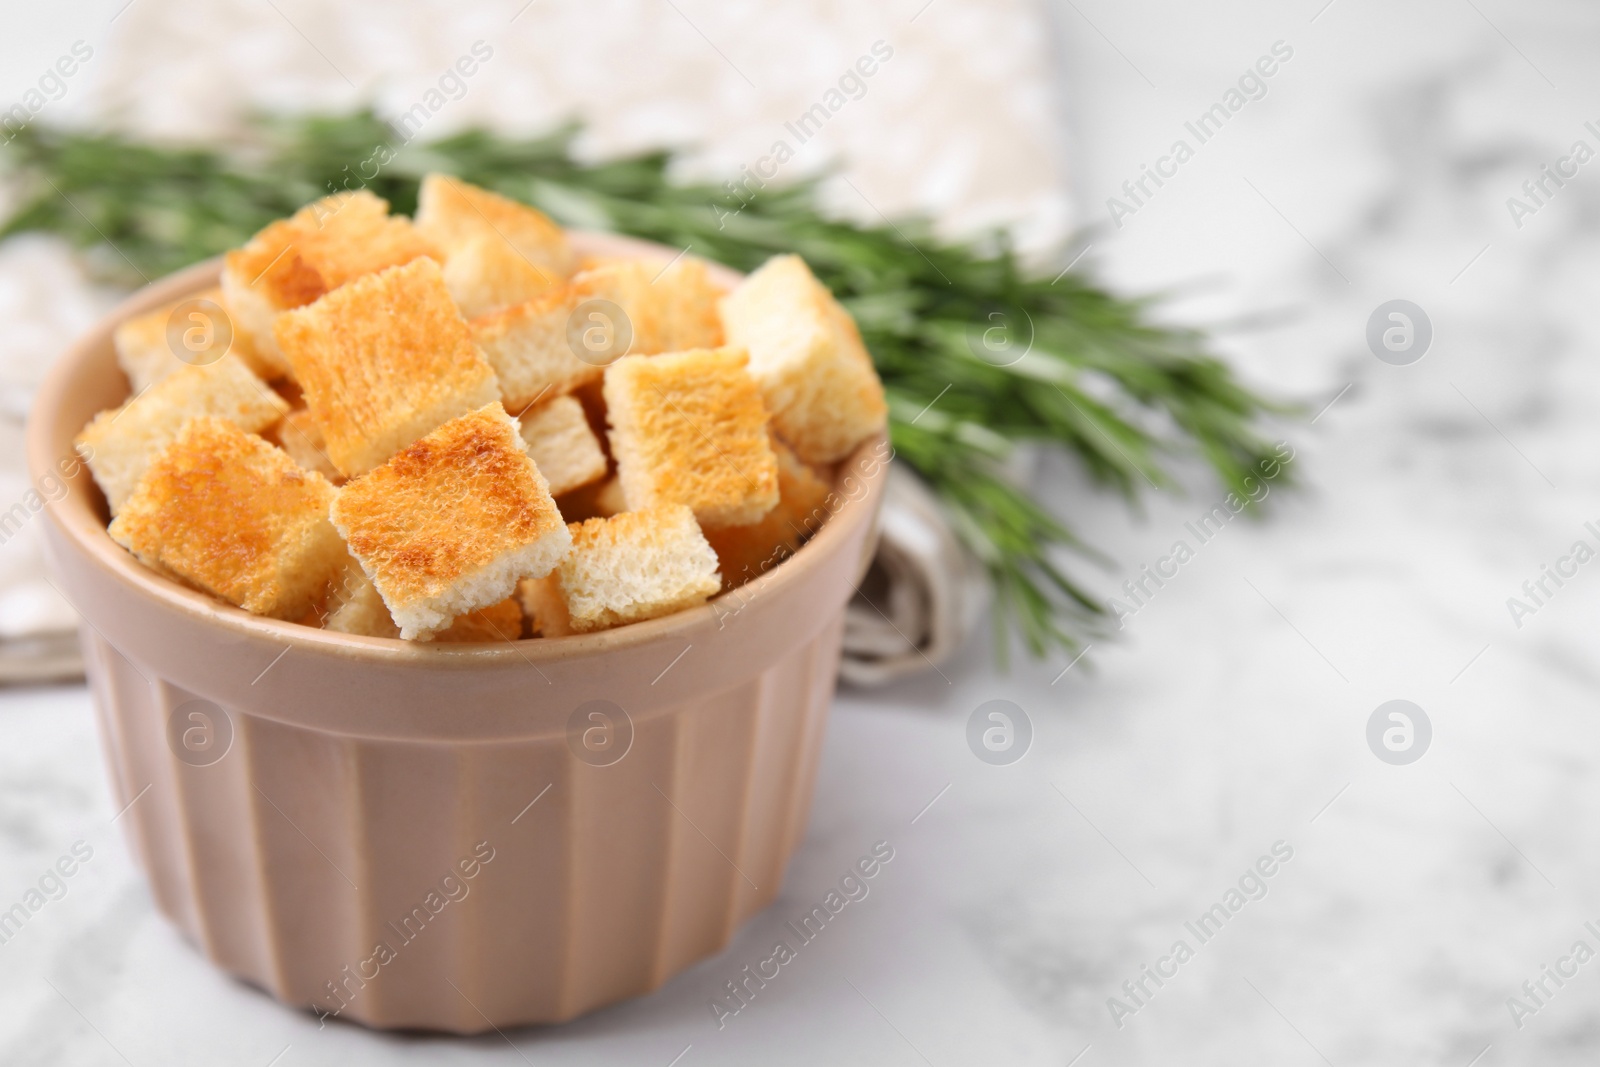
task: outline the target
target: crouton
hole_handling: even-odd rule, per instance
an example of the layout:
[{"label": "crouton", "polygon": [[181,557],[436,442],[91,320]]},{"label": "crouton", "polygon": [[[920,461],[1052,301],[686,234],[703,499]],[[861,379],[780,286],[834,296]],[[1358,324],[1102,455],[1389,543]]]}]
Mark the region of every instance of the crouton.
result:
[{"label": "crouton", "polygon": [[472,333],[499,377],[504,402],[510,411],[520,411],[532,404],[573,392],[602,375],[604,367],[625,354],[661,352],[655,309],[649,297],[652,272],[648,264],[632,260],[615,262],[575,275],[567,284],[505,311],[473,320]]},{"label": "crouton", "polygon": [[775,256],[741,283],[720,305],[727,344],[745,347],[750,354],[750,372],[759,383],[776,429],[806,463],[828,464],[846,457],[858,443],[885,427],[887,411],[883,390],[854,322],[797,255]]},{"label": "crouton", "polygon": [[546,479],[553,496],[558,496],[605,477],[608,469],[607,460],[579,402],[570,396],[562,396],[525,413],[520,421],[521,435],[534,462]]},{"label": "crouton", "polygon": [[434,638],[435,643],[463,643],[516,641],[522,639],[523,623],[523,611],[517,598],[513,596],[496,604],[459,616],[453,620],[448,628],[438,633]]},{"label": "crouton", "polygon": [[454,618],[497,603],[513,593],[519,578],[545,576],[568,549],[572,540],[541,475],[526,452],[516,424],[497,402],[452,420],[395,454],[388,462],[343,486],[332,508],[332,520],[367,575],[373,581],[405,640],[425,639],[448,627]]},{"label": "crouton", "polygon": [[400,633],[378,591],[356,561],[347,555],[345,566],[339,579],[335,582],[328,604],[328,611],[322,625],[326,629],[355,635],[390,638],[398,638]]},{"label": "crouton", "polygon": [[118,513],[147,468],[193,417],[204,415],[225,418],[249,432],[259,432],[281,419],[289,405],[254,376],[237,357],[227,355],[211,364],[182,366],[120,407],[99,413],[75,439],[76,450],[85,458],[114,515]]},{"label": "crouton", "polygon": [[445,281],[464,315],[473,317],[524,302],[566,279],[574,269],[574,258],[563,230],[542,213],[526,205],[444,175],[432,174],[423,180],[419,194],[416,228],[444,252]]},{"label": "crouton", "polygon": [[235,330],[246,337],[261,360],[278,374],[290,371],[273,327],[281,312],[309,304],[362,275],[409,262],[421,256],[444,257],[439,248],[416,231],[408,218],[388,215],[388,203],[365,190],[333,195],[308,205],[288,219],[275,221],[256,234],[244,247],[226,254],[221,282]]},{"label": "crouton", "polygon": [[721,347],[724,343],[724,333],[718,305],[725,292],[711,281],[705,263],[699,259],[683,257],[668,265],[651,284],[649,299],[654,306],[655,346],[659,352],[672,352]]},{"label": "crouton", "polygon": [[166,572],[250,612],[288,620],[300,618],[322,597],[345,557],[344,547],[328,516],[336,491],[321,475],[303,470],[281,451],[226,419],[204,416],[190,419],[151,465],[109,528],[110,536],[148,566]]},{"label": "crouton", "polygon": [[828,484],[780,442],[773,440],[772,445],[778,464],[779,503],[765,516],[754,524],[706,530],[706,538],[716,552],[725,589],[731,589],[759,577],[794,553],[802,541],[816,532],[826,518],[826,502],[830,489]]},{"label": "crouton", "polygon": [[448,256],[443,269],[445,283],[451,296],[465,317],[477,317],[520,304],[559,285],[561,280],[526,259],[498,235],[476,238]]},{"label": "crouton", "polygon": [[524,583],[521,595],[532,611],[544,636],[559,636],[564,632],[585,633],[669,614],[704,602],[721,588],[716,556],[686,505],[668,505],[571,525],[572,549],[543,583]]},{"label": "crouton", "polygon": [[[258,357],[246,336],[234,329],[221,288],[209,289],[127,320],[118,326],[113,338],[119,366],[130,382],[132,392],[138,393],[185,365],[210,364],[227,352],[236,355],[257,375],[273,377],[272,368]],[[175,319],[174,314],[188,304],[187,312]]]},{"label": "crouton", "polygon": [[336,485],[345,480],[329,459],[321,432],[307,408],[301,408],[289,412],[277,426],[273,438],[296,463],[308,470],[314,470]]},{"label": "crouton", "polygon": [[420,186],[416,223],[418,230],[440,247],[447,256],[483,236],[494,234],[558,280],[572,274],[576,260],[562,228],[535,208],[449,176],[437,173],[426,176]]},{"label": "crouton", "polygon": [[422,257],[407,264],[366,275],[303,308],[281,315],[276,329],[279,341],[305,393],[306,402],[323,436],[331,463],[348,477],[377,467],[396,452],[449,420],[475,410],[498,398],[498,383],[447,292],[438,263]]},{"label": "crouton", "polygon": [[531,634],[536,637],[552,638],[569,635],[573,632],[564,599],[553,573],[542,578],[534,579],[525,579],[519,582],[516,596],[528,621]]},{"label": "crouton", "polygon": [[747,373],[745,352],[728,348],[666,354],[654,357],[628,357],[606,369],[604,390],[611,427],[610,437],[624,499],[630,512],[673,502],[688,505],[703,528],[753,523],[769,512],[779,499],[777,462],[769,443],[766,410],[754,379]]}]

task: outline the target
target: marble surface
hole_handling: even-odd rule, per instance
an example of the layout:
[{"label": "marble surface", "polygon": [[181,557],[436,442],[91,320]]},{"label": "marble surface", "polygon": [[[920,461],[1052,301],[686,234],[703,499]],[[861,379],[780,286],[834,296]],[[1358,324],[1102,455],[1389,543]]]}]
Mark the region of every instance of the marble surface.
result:
[{"label": "marble surface", "polygon": [[[1584,168],[1518,228],[1505,202],[1581,138],[1595,147],[1597,13],[1580,3],[1150,3],[1067,3],[1052,11],[1081,217],[1101,224],[1090,257],[1122,287],[1180,289],[1170,315],[1220,328],[1223,348],[1259,384],[1306,400],[1315,419],[1282,426],[1304,489],[1273,494],[1270,522],[1231,521],[1086,660],[996,668],[980,641],[954,664],[882,692],[841,694],[830,726],[812,821],[779,900],[728,947],[651,996],[566,1025],[465,1041],[380,1035],[287,1011],[212,970],[154,912],[112,818],[86,694],[70,686],[0,695],[0,905],[10,904],[80,839],[94,854],[19,936],[0,948],[0,1062],[52,1064],[266,1063],[1015,1064],[1592,1064],[1600,1038],[1593,960],[1530,1000],[1521,990],[1583,942],[1600,949],[1600,862],[1584,851],[1600,815],[1593,635],[1600,617],[1600,571],[1587,565],[1518,621],[1506,603],[1600,524],[1594,306],[1600,179]],[[1128,520],[1064,465],[1045,464],[1040,489],[1115,558],[1104,591],[1159,559],[1219,494],[1203,483]],[[721,1031],[708,1000],[878,839],[897,855],[862,900]],[[1104,204],[1280,40],[1294,50],[1267,87],[1117,229]],[[964,740],[969,713],[992,698],[1017,702],[1035,727],[1031,751],[1010,767],[980,763]],[[1364,339],[1370,313],[1395,297],[1421,305],[1434,327],[1430,351],[1409,367],[1380,363]],[[1368,717],[1390,699],[1413,700],[1432,721],[1432,744],[1417,763],[1390,766],[1368,749]],[[1194,952],[1136,1004],[1122,989],[1182,939]],[[1256,895],[1203,943],[1187,927],[1242,882]],[[1258,883],[1245,875],[1277,844],[1293,855]],[[1139,1010],[1114,1021],[1108,997]]]}]

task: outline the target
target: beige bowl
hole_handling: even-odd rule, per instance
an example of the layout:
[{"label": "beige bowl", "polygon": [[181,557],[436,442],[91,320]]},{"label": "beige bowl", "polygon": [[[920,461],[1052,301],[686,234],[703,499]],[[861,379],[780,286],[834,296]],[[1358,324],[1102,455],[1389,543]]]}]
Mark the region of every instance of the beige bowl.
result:
[{"label": "beige bowl", "polygon": [[[180,272],[135,295],[60,360],[39,392],[28,430],[28,466],[46,505],[45,540],[55,583],[81,613],[87,666],[120,817],[161,910],[219,966],[292,1004],[379,1026],[466,1031],[561,1020],[656,988],[677,971],[721,948],[741,922],[773,900],[806,821],[840,653],[843,611],[871,553],[888,452],[885,440],[868,441],[839,469],[830,520],[791,561],[704,607],[594,635],[444,648],[329,632],[250,615],[149,572],[107,537],[104,503],[85,469],[72,474],[72,438],[94,413],[127,398],[110,339],[116,322],[215,284],[215,261]],[[673,251],[601,235],[574,235],[582,253],[670,256]]]}]

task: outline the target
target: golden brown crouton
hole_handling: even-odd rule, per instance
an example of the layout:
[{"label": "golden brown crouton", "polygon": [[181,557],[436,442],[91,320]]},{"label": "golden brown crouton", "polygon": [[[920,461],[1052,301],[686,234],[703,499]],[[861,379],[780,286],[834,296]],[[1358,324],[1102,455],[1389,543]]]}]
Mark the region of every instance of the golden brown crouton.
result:
[{"label": "golden brown crouton", "polygon": [[404,216],[388,216],[388,203],[364,190],[333,195],[308,205],[288,219],[275,221],[256,234],[244,247],[226,254],[221,283],[236,330],[244,334],[264,362],[282,374],[290,370],[273,329],[279,313],[308,304],[358,277],[427,255],[441,260],[443,252],[420,234]]},{"label": "golden brown crouton", "polygon": [[207,365],[182,366],[121,407],[99,413],[79,435],[74,444],[88,464],[114,515],[119,511],[145,471],[192,417],[204,415],[222,417],[253,433],[276,423],[288,409],[287,403],[249,371],[237,357],[229,355]]},{"label": "golden brown crouton", "polygon": [[514,596],[487,607],[459,616],[452,621],[449,627],[434,636],[435,643],[467,643],[516,641],[522,638],[523,612],[518,599]]},{"label": "golden brown crouton", "polygon": [[780,442],[774,439],[771,444],[778,460],[779,504],[758,522],[749,525],[731,526],[706,531],[706,537],[716,552],[725,589],[731,589],[759,577],[793,554],[802,542],[817,531],[826,518],[826,501],[830,486]]},{"label": "golden brown crouton", "polygon": [[776,429],[806,462],[823,465],[845,458],[858,443],[884,427],[888,415],[883,389],[853,321],[797,255],[772,257],[720,303],[727,343],[749,349],[751,373],[759,383]]},{"label": "golden brown crouton", "polygon": [[516,424],[496,402],[447,423],[394,455],[387,463],[344,485],[332,509],[333,521],[381,595],[405,640],[425,639],[448,627],[455,617],[495,604],[511,595],[519,578],[546,575],[569,547],[571,539],[543,478],[527,455]]},{"label": "golden brown crouton", "polygon": [[279,317],[278,338],[305,393],[306,402],[322,433],[330,461],[348,477],[371,469],[407,445],[451,419],[481,407],[499,396],[495,375],[472,340],[470,331],[449,297],[437,262],[425,258],[365,276],[305,307]]},{"label": "golden brown crouton", "polygon": [[[668,265],[651,283],[649,298],[654,307],[657,335],[654,343],[658,352],[671,352],[720,347],[724,344],[724,333],[718,305],[725,292],[711,281],[705,262],[685,256]],[[638,354],[649,354],[640,349]]]},{"label": "golden brown crouton", "polygon": [[109,528],[110,535],[148,566],[167,572],[253,613],[291,620],[301,617],[317,602],[345,559],[344,547],[327,516],[336,491],[321,475],[303,470],[278,449],[224,419],[206,416],[192,419],[154,461]]},{"label": "golden brown crouton", "polygon": [[113,335],[119,365],[136,394],[185,365],[207,365],[227,353],[235,355],[258,376],[272,377],[272,366],[261,360],[245,335],[234,327],[221,288],[211,288],[122,322]]},{"label": "golden brown crouton", "polygon": [[656,309],[651,298],[651,265],[628,259],[576,274],[569,282],[523,304],[473,321],[473,335],[499,376],[504,404],[513,412],[575,390],[602,375],[604,367],[624,355],[661,352]]},{"label": "golden brown crouton", "polygon": [[445,256],[444,276],[453,298],[469,318],[524,302],[566,279],[573,272],[574,258],[563,231],[545,215],[531,207],[444,175],[432,173],[422,181],[416,223],[418,230],[441,248]]},{"label": "golden brown crouton", "polygon": [[611,444],[624,497],[630,511],[677,503],[689,505],[702,527],[749,524],[764,516],[779,500],[777,461],[768,442],[767,413],[755,382],[745,369],[747,359],[743,350],[729,348],[627,358],[607,368],[605,382]]},{"label": "golden brown crouton", "polygon": [[356,635],[389,638],[398,638],[400,633],[378,591],[356,561],[347,554],[345,564],[339,579],[334,583],[328,603],[328,610],[322,624],[325,629]]},{"label": "golden brown crouton", "polygon": [[572,548],[550,576],[541,582],[524,583],[520,594],[544,637],[584,633],[661,616],[700,604],[720,589],[716,557],[686,506],[669,505],[571,525]]},{"label": "golden brown crouton", "polygon": [[309,410],[304,407],[289,412],[277,426],[272,436],[290,457],[303,468],[320,473],[335,485],[341,484],[344,479],[327,455],[325,441]]},{"label": "golden brown crouton", "polygon": [[607,460],[579,402],[570,396],[563,396],[536,407],[520,418],[521,432],[530,456],[547,481],[553,496],[559,496],[605,477],[608,467]]}]

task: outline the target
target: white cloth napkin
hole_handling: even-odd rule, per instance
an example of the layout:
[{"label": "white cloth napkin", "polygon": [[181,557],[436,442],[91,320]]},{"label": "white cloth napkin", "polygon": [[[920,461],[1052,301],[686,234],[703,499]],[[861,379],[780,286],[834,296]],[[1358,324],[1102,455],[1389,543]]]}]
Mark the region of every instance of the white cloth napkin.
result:
[{"label": "white cloth napkin", "polygon": [[841,677],[856,686],[881,685],[907,674],[933,668],[959,648],[989,601],[989,587],[981,565],[959,542],[935,495],[904,466],[891,466],[883,507],[880,538],[874,560],[857,594],[847,609]]}]

